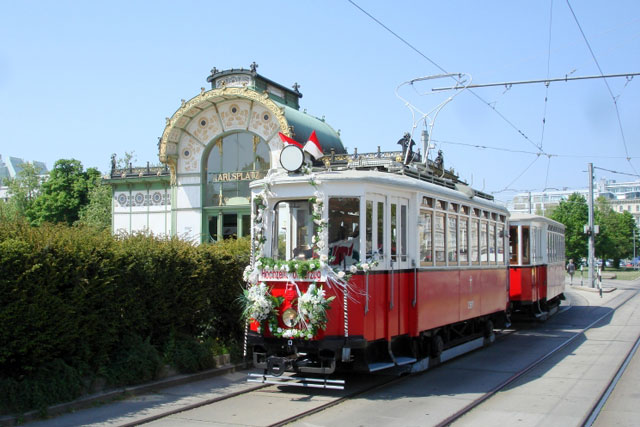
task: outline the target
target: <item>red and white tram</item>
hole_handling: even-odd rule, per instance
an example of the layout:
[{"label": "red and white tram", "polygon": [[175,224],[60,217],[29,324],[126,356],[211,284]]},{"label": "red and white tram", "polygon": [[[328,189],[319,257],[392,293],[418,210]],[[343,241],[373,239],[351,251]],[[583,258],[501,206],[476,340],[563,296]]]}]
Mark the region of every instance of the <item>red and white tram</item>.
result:
[{"label": "red and white tram", "polygon": [[288,371],[327,374],[342,366],[352,370],[373,371],[426,359],[437,362],[443,351],[465,342],[492,339],[494,325],[504,322],[509,308],[508,235],[508,210],[492,201],[491,196],[475,191],[449,174],[421,164],[406,165],[394,155],[385,157],[379,154],[368,157],[333,159],[326,167],[302,172],[272,171],[266,178],[252,183],[253,257],[244,275],[250,285],[245,292],[245,314],[250,323],[248,343],[253,352],[254,366],[276,375]]},{"label": "red and white tram", "polygon": [[510,243],[509,247],[510,255],[510,299],[512,303],[512,309],[515,313],[520,312],[528,316],[532,316],[545,319],[551,311],[555,310],[564,297],[565,269],[565,258],[564,225],[545,217],[529,214],[513,213],[510,219]]}]

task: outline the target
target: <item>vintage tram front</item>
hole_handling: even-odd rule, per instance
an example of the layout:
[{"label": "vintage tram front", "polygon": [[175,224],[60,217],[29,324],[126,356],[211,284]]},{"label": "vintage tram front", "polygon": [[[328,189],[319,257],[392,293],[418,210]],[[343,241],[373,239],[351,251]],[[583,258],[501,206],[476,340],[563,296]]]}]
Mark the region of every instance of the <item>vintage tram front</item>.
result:
[{"label": "vintage tram front", "polygon": [[484,195],[455,182],[408,176],[409,168],[390,159],[385,166],[375,168],[359,168],[351,164],[342,168],[291,173],[281,170],[273,171],[264,179],[252,183],[252,241],[253,249],[252,264],[246,269],[245,314],[250,323],[248,343],[253,353],[254,366],[275,375],[288,371],[327,375],[345,364],[351,370],[372,371],[411,363],[422,358],[439,357],[443,350],[475,337],[492,336],[494,323],[503,321],[508,305],[508,284],[506,246],[508,212]]},{"label": "vintage tram front", "polygon": [[555,311],[564,297],[565,281],[565,229],[564,225],[543,216],[520,213],[513,213],[510,220],[510,298],[514,312],[544,320]]}]

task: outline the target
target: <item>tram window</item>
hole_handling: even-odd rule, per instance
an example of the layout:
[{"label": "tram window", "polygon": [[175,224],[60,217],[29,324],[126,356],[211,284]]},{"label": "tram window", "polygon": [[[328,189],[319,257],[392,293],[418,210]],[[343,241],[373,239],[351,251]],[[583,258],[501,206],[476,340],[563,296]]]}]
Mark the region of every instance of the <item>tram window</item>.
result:
[{"label": "tram window", "polygon": [[469,260],[468,255],[468,220],[465,218],[460,218],[459,229],[460,234],[459,235],[459,254],[460,262],[467,265]]},{"label": "tram window", "polygon": [[522,226],[522,258],[521,265],[525,265],[530,264],[530,234],[529,227]]},{"label": "tram window", "polygon": [[366,200],[366,229],[365,233],[366,243],[366,262],[379,262],[383,261],[384,235],[384,202]]},{"label": "tram window", "polygon": [[359,229],[360,215],[360,200],[357,198],[329,198],[328,224],[329,242],[328,240],[330,264],[346,269],[350,266],[360,261],[360,242]]},{"label": "tram window", "polygon": [[294,258],[303,259],[311,259],[314,254],[312,253],[313,247],[312,237],[316,227],[313,222],[311,211],[311,204],[307,201],[296,201],[284,202],[278,202],[274,209],[275,213],[274,225],[277,238],[273,239],[272,254],[273,258],[287,260]]},{"label": "tram window", "polygon": [[391,258],[393,262],[397,254],[397,217],[396,219],[397,211],[397,204],[391,204],[390,209],[391,209],[390,218],[390,225],[391,247]]},{"label": "tram window", "polygon": [[458,220],[457,216],[453,215],[449,215],[448,218],[447,241],[447,261],[452,265],[457,264],[458,257],[457,256],[458,249],[457,234],[457,224]]},{"label": "tram window", "polygon": [[514,265],[520,264],[518,262],[518,226],[510,226],[509,241],[510,263]]},{"label": "tram window", "polygon": [[482,221],[480,225],[480,260],[483,264],[488,262],[488,228],[487,230],[488,225],[486,221]]},{"label": "tram window", "polygon": [[442,213],[436,213],[435,220],[434,243],[435,253],[435,257],[437,265],[445,265],[445,215]]},{"label": "tram window", "polygon": [[373,253],[372,254],[373,230],[373,201],[367,200],[366,203],[366,243],[365,241],[366,247],[366,258],[371,260]]},{"label": "tram window", "polygon": [[402,262],[405,262],[407,258],[407,205],[401,205],[400,208],[400,257]]},{"label": "tram window", "polygon": [[426,266],[433,265],[433,255],[432,232],[432,213],[427,211],[421,211],[418,223],[418,232],[420,248],[420,259],[421,265]]},{"label": "tram window", "polygon": [[502,224],[498,224],[497,229],[497,260],[498,264],[504,264],[505,257],[504,256],[504,241],[505,243],[504,234],[504,225]]},{"label": "tram window", "polygon": [[494,223],[490,223],[489,226],[489,260],[491,264],[495,264],[497,259],[496,246],[496,224]]},{"label": "tram window", "polygon": [[479,221],[476,219],[472,219],[471,222],[471,260],[473,264],[479,264]]},{"label": "tram window", "polygon": [[379,258],[384,259],[385,238],[384,237],[384,202],[376,202],[377,204],[377,253]]}]

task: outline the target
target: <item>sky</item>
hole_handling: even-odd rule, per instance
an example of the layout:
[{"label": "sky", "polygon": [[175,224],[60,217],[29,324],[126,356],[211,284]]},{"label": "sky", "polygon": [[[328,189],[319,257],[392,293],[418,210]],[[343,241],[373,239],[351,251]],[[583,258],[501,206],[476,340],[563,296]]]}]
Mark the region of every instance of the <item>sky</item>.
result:
[{"label": "sky", "polygon": [[[0,155],[43,161],[51,168],[57,159],[79,159],[84,166],[108,171],[112,152],[121,157],[132,151],[137,164],[158,163],[157,143],[167,121],[185,101],[199,94],[211,69],[247,68],[255,60],[260,75],[289,87],[298,82],[303,95],[300,106],[338,130],[348,151],[398,150],[397,140],[410,131],[419,144],[423,115],[458,91],[431,91],[456,84],[452,77],[402,84],[416,78],[447,73],[462,73],[474,84],[481,84],[640,72],[640,2],[580,0],[458,1],[289,0],[229,2],[215,1],[33,1],[11,2],[2,0],[3,23],[0,27]],[[587,164],[594,163],[596,179],[637,180],[640,169],[640,75],[632,79],[616,78],[489,87],[462,91],[439,111],[430,134],[434,145],[429,157],[442,149],[446,168],[453,168],[463,180],[505,202],[517,192],[588,187]]]}]

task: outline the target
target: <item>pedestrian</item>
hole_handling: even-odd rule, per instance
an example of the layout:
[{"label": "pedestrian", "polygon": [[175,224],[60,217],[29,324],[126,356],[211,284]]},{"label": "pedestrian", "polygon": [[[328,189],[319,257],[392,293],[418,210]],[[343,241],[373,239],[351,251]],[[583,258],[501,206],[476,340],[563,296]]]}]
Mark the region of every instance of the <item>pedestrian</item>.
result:
[{"label": "pedestrian", "polygon": [[575,264],[573,263],[573,259],[570,259],[568,264],[567,265],[566,269],[570,276],[570,285],[572,285],[573,278],[575,271]]}]

